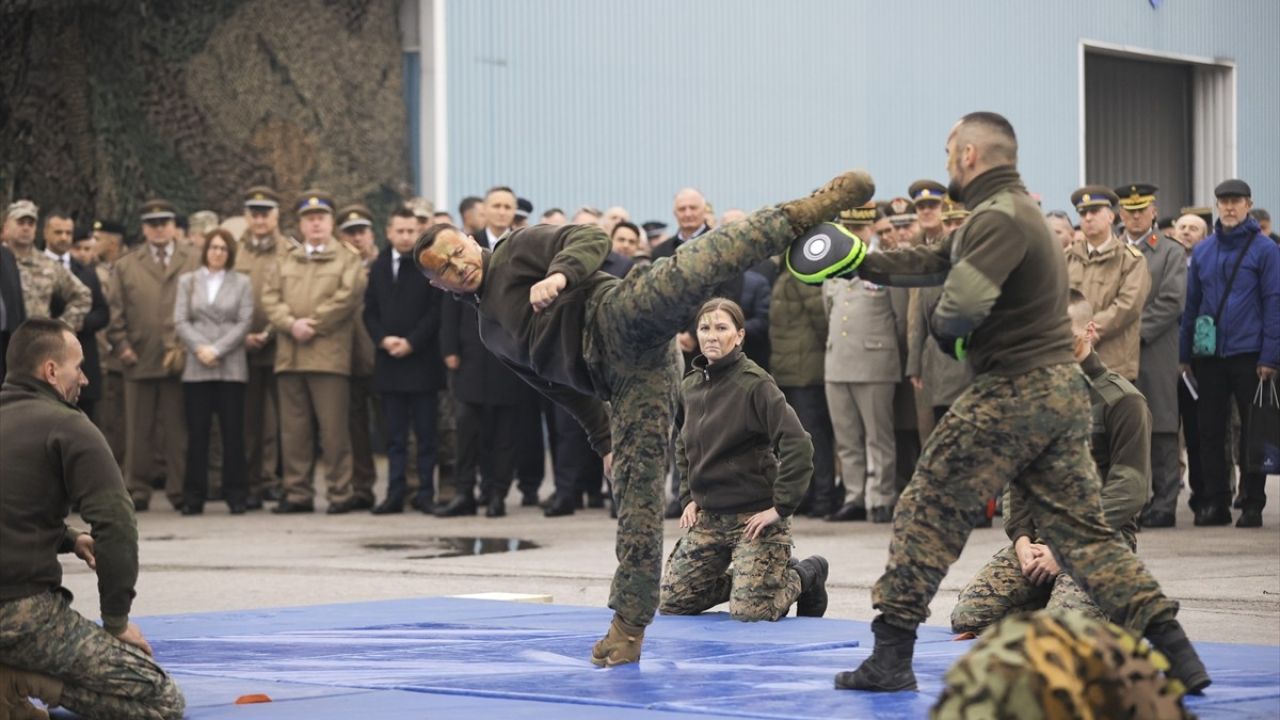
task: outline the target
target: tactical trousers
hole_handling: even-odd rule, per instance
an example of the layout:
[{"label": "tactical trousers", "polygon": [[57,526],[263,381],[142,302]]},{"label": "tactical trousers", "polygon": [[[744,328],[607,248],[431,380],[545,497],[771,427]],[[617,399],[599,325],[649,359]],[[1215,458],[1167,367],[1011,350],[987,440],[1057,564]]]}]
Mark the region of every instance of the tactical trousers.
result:
[{"label": "tactical trousers", "polygon": [[728,601],[732,618],[742,621],[776,620],[785,616],[802,591],[798,571],[788,566],[792,543],[789,518],[783,518],[764,529],[758,538],[747,541],[743,536],[746,523],[755,513],[718,514],[699,511],[695,525],[679,540],[668,559],[662,582],[661,613],[666,614],[693,615]]},{"label": "tactical trousers", "polygon": [[282,372],[277,375],[284,471],[283,485],[284,499],[294,503],[312,502],[315,495],[312,473],[316,458],[316,425],[318,421],[321,456],[325,467],[327,484],[327,499],[329,503],[344,502],[352,497],[352,464],[349,413],[350,388],[348,377],[332,373],[312,372]]},{"label": "tactical trousers", "polygon": [[998,492],[1008,479],[1013,501],[1029,507],[1043,543],[1054,549],[1062,566],[1113,622],[1140,633],[1152,623],[1175,618],[1178,605],[1162,594],[1158,583],[1119,535],[1105,523],[1100,496],[1100,480],[1089,452],[1090,412],[1087,384],[1080,366],[1070,362],[1007,377],[991,374],[979,376],[956,402],[929,439],[913,477],[897,506],[887,569],[873,588],[873,604],[891,624],[911,630],[928,617],[928,606],[946,572],[959,555],[974,524],[973,510]]},{"label": "tactical trousers", "polygon": [[[125,381],[125,405],[127,448],[124,476],[130,495],[136,500],[149,501],[151,494],[151,479],[157,470],[154,453],[163,452],[166,496],[176,508],[181,504],[184,479],[187,436],[182,383],[177,377]],[[153,442],[153,433],[160,437]]]},{"label": "tactical trousers", "polygon": [[659,259],[647,268],[636,268],[626,278],[588,298],[582,345],[597,387],[611,404],[614,501],[618,511],[616,552],[619,563],[613,580],[609,605],[626,623],[644,626],[651,622],[658,605],[662,553],[663,481],[681,361],[673,336],[687,325],[688,317],[717,287],[757,262],[785,251],[797,234],[782,210],[768,207],[734,223],[718,228],[679,248],[673,256]]},{"label": "tactical trousers", "polygon": [[154,660],[139,649],[116,638],[72,609],[68,592],[48,592],[33,596],[0,603],[0,663],[17,669],[49,675],[64,682],[60,706],[95,720],[174,720],[183,717],[185,700],[176,683]]},{"label": "tactical trousers", "polygon": [[952,631],[958,633],[971,632],[978,635],[989,626],[1012,614],[1043,609],[1074,609],[1097,619],[1105,619],[1104,615],[1067,573],[1062,572],[1050,582],[1037,585],[1023,575],[1013,546],[1009,545],[996,553],[960,593],[951,616]]}]

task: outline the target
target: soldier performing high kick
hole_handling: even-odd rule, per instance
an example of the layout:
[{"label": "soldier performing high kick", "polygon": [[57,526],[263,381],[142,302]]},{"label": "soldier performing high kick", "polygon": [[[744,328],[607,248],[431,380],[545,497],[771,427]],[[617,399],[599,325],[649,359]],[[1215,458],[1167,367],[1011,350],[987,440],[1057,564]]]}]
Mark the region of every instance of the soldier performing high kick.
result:
[{"label": "soldier performing high kick", "polygon": [[477,304],[482,340],[491,351],[540,392],[569,410],[586,430],[593,448],[604,458],[606,473],[611,473],[619,524],[615,546],[618,561],[608,605],[616,612],[607,635],[593,646],[592,663],[603,667],[638,661],[645,627],[651,622],[658,604],[662,549],[662,483],[679,369],[673,338],[686,324],[690,313],[720,285],[760,260],[784,252],[794,238],[844,209],[863,204],[875,191],[869,175],[846,172],[809,197],[766,209],[708,234],[654,264],[621,280],[598,271],[610,249],[609,238],[596,226],[534,226],[515,231],[491,253],[450,226],[432,225],[418,240],[413,256],[433,284]]},{"label": "soldier performing high kick", "polygon": [[1013,127],[999,114],[980,112],[966,115],[952,130],[946,146],[953,198],[962,199],[973,211],[968,223],[937,244],[867,254],[862,242],[831,224],[796,241],[786,258],[793,273],[808,282],[855,274],[882,285],[943,285],[943,294],[930,316],[929,331],[949,355],[968,356],[976,375],[974,382],[953,404],[930,437],[911,480],[897,505],[888,566],[873,590],[875,648],[856,671],[838,674],[837,688],[890,691],[917,687],[911,664],[917,626],[927,618],[929,604],[948,568],[958,557],[973,526],[971,509],[1010,483],[1013,502],[1028,508],[1043,541],[1060,557],[1061,564],[1114,622],[1147,636],[1171,661],[1173,676],[1196,694],[1211,680],[1176,617],[1178,607],[1104,519],[1097,471],[1088,449],[1090,413],[1086,378],[1073,358],[1067,307],[1067,276],[1064,258],[1016,171],[1017,143]]}]

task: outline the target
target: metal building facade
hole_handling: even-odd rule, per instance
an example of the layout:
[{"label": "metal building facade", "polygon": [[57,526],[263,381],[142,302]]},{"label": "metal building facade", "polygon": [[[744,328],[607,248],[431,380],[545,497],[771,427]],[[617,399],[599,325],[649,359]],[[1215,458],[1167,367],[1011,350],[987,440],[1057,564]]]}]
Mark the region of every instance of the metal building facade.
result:
[{"label": "metal building facade", "polygon": [[[496,183],[508,184],[533,201],[537,214],[548,206],[625,205],[637,220],[670,219],[672,194],[685,185],[700,187],[717,208],[750,208],[805,192],[843,167],[864,166],[878,179],[880,197],[901,194],[919,176],[945,180],[944,141],[952,122],[968,111],[987,108],[1008,116],[1019,133],[1022,171],[1029,187],[1043,195],[1045,207],[1066,207],[1069,194],[1084,178],[1084,47],[1156,54],[1168,59],[1225,63],[1230,81],[1202,94],[1202,115],[1235,128],[1210,133],[1232,150],[1203,171],[1211,176],[1232,166],[1253,185],[1257,204],[1280,210],[1280,4],[1271,0],[1075,0],[1064,2],[999,0],[868,2],[810,0],[421,0],[422,26],[432,40],[423,74],[423,190],[450,206]],[[1146,123],[1149,110],[1135,106],[1119,114]],[[1208,202],[1207,191],[1198,185],[1195,199]]]}]

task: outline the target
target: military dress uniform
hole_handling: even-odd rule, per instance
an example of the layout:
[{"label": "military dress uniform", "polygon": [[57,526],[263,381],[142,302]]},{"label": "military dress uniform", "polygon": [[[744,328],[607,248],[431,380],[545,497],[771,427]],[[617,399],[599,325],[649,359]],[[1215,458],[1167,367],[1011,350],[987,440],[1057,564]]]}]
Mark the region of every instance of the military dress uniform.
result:
[{"label": "military dress uniform", "polygon": [[[181,504],[187,440],[182,382],[174,368],[164,365],[167,352],[179,349],[173,315],[180,274],[197,269],[200,257],[194,249],[173,240],[163,248],[148,243],[119,259],[112,270],[109,299],[112,320],[107,333],[117,358],[128,348],[137,356],[137,363],[124,366],[126,446],[125,481],[139,511],[148,508],[151,494],[150,479],[156,476],[155,455],[158,451],[164,458],[165,494],[176,509]],[[142,221],[173,220],[177,213],[171,204],[160,199],[143,204]]]},{"label": "military dress uniform", "polygon": [[[370,406],[379,400],[372,389],[373,380],[375,348],[363,320],[364,298],[370,266],[375,258],[364,258],[358,249],[344,240],[343,245],[360,260],[361,269],[357,308],[353,318],[355,326],[352,348],[349,418],[352,456],[352,480],[353,498],[350,509],[372,509],[375,503],[374,488],[377,478],[371,434],[371,422],[374,417],[380,417],[380,413],[370,414]],[[371,211],[363,205],[355,204],[339,209],[336,216],[340,232],[362,228],[372,228],[373,220]]]},{"label": "military dress uniform", "polygon": [[[255,351],[246,348],[249,376],[245,394],[245,447],[247,462],[249,505],[260,508],[263,499],[278,499],[280,491],[277,467],[280,458],[279,445],[279,421],[275,363],[277,333],[266,314],[263,299],[267,284],[279,261],[295,242],[278,231],[266,237],[255,237],[247,228],[238,243],[236,270],[249,276],[254,300],[254,309],[249,332],[253,334],[268,332],[266,343]],[[280,198],[274,190],[265,186],[255,186],[248,190],[244,199],[246,211],[274,211],[280,207]]]},{"label": "military dress uniform", "polygon": [[[1153,495],[1143,515],[1143,524],[1152,527],[1169,527],[1175,524],[1176,503],[1181,483],[1178,440],[1179,417],[1178,406],[1178,386],[1181,382],[1178,361],[1178,341],[1181,316],[1185,302],[1187,264],[1182,246],[1152,227],[1145,236],[1136,240],[1128,237],[1129,244],[1143,253],[1150,276],[1150,291],[1143,307],[1140,327],[1141,349],[1137,387],[1146,398],[1152,417],[1151,462]],[[1143,210],[1155,202],[1156,186],[1137,183],[1115,189],[1121,207],[1130,210]]]},{"label": "military dress uniform", "polygon": [[[1136,551],[1137,520],[1150,488],[1149,442],[1151,417],[1144,397],[1132,383],[1105,367],[1094,352],[1081,363],[1090,385],[1092,427],[1090,437],[1090,450],[1102,480],[1101,495],[1103,511],[1108,526],[1120,532],[1129,546]],[[1064,570],[1050,583],[1036,585],[1024,576],[1012,543],[995,554],[961,592],[951,615],[952,632],[981,633],[985,628],[1009,614],[1045,608],[1075,609],[1100,620],[1107,617]],[[1012,502],[1006,490],[1005,531],[1013,542],[1024,536],[1039,543],[1035,522],[1025,505]]]},{"label": "military dress uniform", "polygon": [[[331,236],[319,247],[307,243],[291,247],[280,260],[263,296],[264,309],[277,333],[276,366],[284,472],[282,501],[272,512],[312,512],[315,492],[311,472],[316,459],[315,442],[318,421],[321,456],[326,470],[327,498],[330,504],[344,503],[353,496],[349,414],[351,362],[358,294],[362,287],[360,258]],[[327,193],[312,191],[304,194],[298,206],[299,214],[333,211],[333,201]],[[291,335],[294,321],[304,318],[314,319],[316,334],[309,342],[299,342]]]},{"label": "military dress uniform", "polygon": [[[1111,235],[1100,247],[1092,247],[1085,238],[1074,242],[1067,254],[1067,268],[1070,287],[1080,291],[1093,306],[1097,338],[1095,347],[1104,364],[1131,381],[1137,380],[1139,370],[1141,315],[1151,282],[1144,257],[1141,251]],[[1072,200],[1079,212],[1091,207],[1106,206],[1114,207],[1119,198],[1109,188],[1098,186],[1085,186],[1073,193]]]}]

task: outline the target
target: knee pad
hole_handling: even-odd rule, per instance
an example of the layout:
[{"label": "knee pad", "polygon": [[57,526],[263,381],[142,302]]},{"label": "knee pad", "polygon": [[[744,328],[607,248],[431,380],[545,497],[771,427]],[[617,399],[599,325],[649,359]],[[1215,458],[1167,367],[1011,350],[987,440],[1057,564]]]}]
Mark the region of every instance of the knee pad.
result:
[{"label": "knee pad", "polygon": [[807,284],[820,284],[827,279],[852,276],[866,255],[866,244],[857,236],[839,224],[827,222],[816,226],[792,243],[786,255],[786,267],[797,279]]}]

